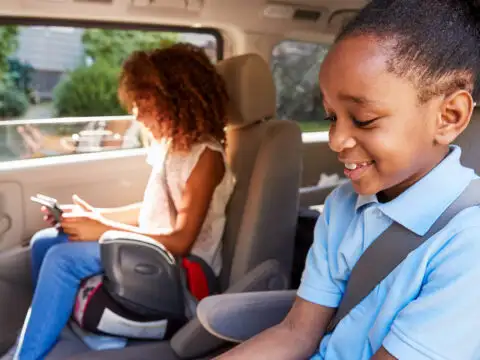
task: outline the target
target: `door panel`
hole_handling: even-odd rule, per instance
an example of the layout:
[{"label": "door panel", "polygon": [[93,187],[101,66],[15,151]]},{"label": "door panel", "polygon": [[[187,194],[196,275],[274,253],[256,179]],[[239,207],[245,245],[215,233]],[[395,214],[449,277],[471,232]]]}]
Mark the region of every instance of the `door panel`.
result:
[{"label": "door panel", "polygon": [[0,182],[0,250],[10,248],[18,244],[19,239],[21,239],[24,226],[23,201],[21,201],[22,197],[22,189],[19,183],[11,182]]},{"label": "door panel", "polygon": [[31,202],[30,197],[38,193],[57,198],[60,203],[71,203],[71,194],[77,194],[95,206],[104,207],[111,207],[141,201],[150,170],[149,166],[145,161],[145,150],[141,149],[116,151],[108,153],[83,154],[22,161],[0,163],[0,231],[1,229],[1,215],[7,214],[12,220],[12,226],[0,240],[0,251],[12,248],[26,242],[37,231],[45,226],[38,204]]},{"label": "door panel", "polygon": [[32,298],[32,287],[30,273],[30,254],[27,248],[16,248],[15,250],[0,252],[0,349],[0,354],[4,353],[14,342],[23,323]]}]

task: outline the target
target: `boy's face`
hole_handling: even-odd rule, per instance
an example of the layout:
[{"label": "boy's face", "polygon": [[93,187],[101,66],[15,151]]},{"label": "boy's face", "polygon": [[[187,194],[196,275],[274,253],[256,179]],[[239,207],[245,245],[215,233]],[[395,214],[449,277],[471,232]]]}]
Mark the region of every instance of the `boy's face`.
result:
[{"label": "boy's face", "polygon": [[373,37],[367,36],[358,36],[343,40],[334,46],[323,63],[320,74],[320,84],[327,116],[333,116],[330,132],[329,144],[332,150],[338,153],[339,160],[345,164],[345,175],[350,178],[357,193],[367,195],[381,192],[388,199],[394,198],[436,166],[448,152],[448,146],[436,144],[435,139],[442,99],[434,99],[423,104],[419,103],[417,90],[411,82],[387,71],[389,54],[385,46]]}]

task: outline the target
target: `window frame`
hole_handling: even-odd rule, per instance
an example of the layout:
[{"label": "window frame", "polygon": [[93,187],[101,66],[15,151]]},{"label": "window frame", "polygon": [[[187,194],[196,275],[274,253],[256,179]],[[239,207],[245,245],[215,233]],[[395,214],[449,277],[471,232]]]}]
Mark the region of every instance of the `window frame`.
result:
[{"label": "window frame", "polygon": [[167,25],[148,23],[128,22],[108,21],[86,20],[51,18],[29,17],[13,17],[0,15],[0,26],[8,25],[29,26],[48,26],[71,27],[94,28],[121,30],[159,31],[182,33],[196,33],[200,34],[211,35],[215,38],[217,45],[217,61],[223,60],[224,54],[224,40],[222,34],[218,29],[209,27],[195,27],[171,25]]}]

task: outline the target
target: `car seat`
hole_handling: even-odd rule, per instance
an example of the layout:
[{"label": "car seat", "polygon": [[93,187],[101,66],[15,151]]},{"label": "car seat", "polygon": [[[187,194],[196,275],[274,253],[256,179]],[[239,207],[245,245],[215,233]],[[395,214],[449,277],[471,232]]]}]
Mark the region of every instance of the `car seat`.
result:
[{"label": "car seat", "polygon": [[[223,239],[223,268],[219,279],[222,291],[230,293],[253,291],[288,289],[293,253],[302,165],[302,145],[301,132],[296,122],[274,119],[276,110],[274,82],[268,65],[259,55],[247,54],[230,58],[217,64],[218,71],[224,78],[231,101],[227,137],[227,159],[236,178],[236,186],[228,207],[227,221]],[[70,358],[75,359],[156,359],[163,360],[207,358],[222,350],[225,342],[208,333],[195,317],[179,330],[171,340],[138,344],[134,342],[125,349],[85,352],[85,348],[78,338],[65,336],[45,359],[49,360]]]}]

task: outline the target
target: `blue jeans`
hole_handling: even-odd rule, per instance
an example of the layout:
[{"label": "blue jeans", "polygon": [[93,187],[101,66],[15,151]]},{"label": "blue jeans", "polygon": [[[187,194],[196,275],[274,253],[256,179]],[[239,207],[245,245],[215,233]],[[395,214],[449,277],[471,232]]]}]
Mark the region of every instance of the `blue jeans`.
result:
[{"label": "blue jeans", "polygon": [[31,247],[32,265],[32,273],[35,289],[31,307],[24,323],[17,351],[17,355],[20,360],[32,360],[43,359],[55,344],[62,330],[68,322],[72,312],[78,288],[82,279],[98,274],[103,272],[100,257],[99,245],[97,241],[87,242],[69,242],[66,234],[59,233],[54,227],[37,232],[32,239]]}]

